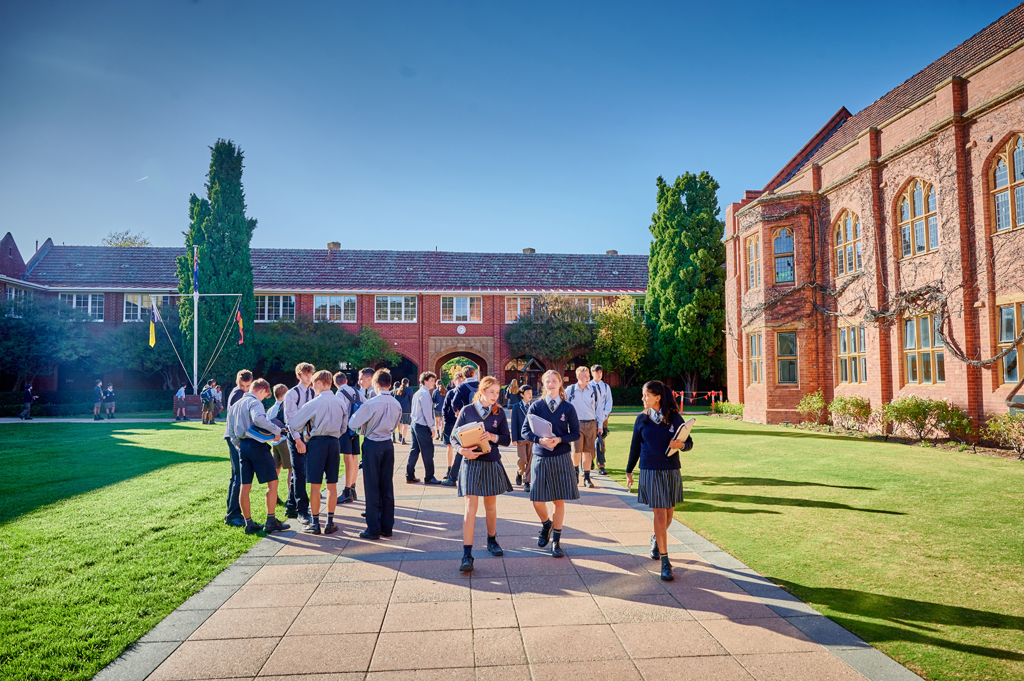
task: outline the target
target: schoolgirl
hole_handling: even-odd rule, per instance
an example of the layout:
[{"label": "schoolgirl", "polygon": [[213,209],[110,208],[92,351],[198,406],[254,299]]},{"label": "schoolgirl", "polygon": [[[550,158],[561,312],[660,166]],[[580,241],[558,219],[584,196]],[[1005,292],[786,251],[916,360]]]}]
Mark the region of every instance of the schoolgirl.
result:
[{"label": "schoolgirl", "polygon": [[684,421],[670,391],[662,382],[654,380],[646,383],[641,391],[645,410],[636,418],[627,466],[627,486],[632,487],[634,469],[639,462],[640,470],[637,500],[653,509],[654,534],[651,538],[651,559],[661,559],[661,580],[672,581],[674,577],[667,552],[667,531],[672,522],[675,505],[683,501],[683,487],[678,453],[668,456],[669,449],[687,451],[693,447],[692,437],[688,437],[684,443],[671,438]]},{"label": "schoolgirl", "polygon": [[464,554],[459,570],[465,572],[473,571],[472,546],[479,500],[483,498],[488,538],[487,543],[488,551],[495,556],[502,556],[503,552],[496,538],[496,496],[513,490],[502,463],[498,446],[508,446],[511,441],[511,435],[504,410],[498,404],[500,385],[495,377],[487,376],[481,381],[471,403],[460,412],[455,424],[456,428],[475,422],[482,422],[485,430],[484,439],[491,443],[488,454],[482,453],[479,447],[468,448],[463,447],[458,451],[464,458],[458,477],[458,494],[466,498],[463,528]]},{"label": "schoolgirl", "polygon": [[[580,439],[580,425],[574,407],[566,401],[561,375],[556,371],[550,369],[541,377],[544,394],[530,405],[522,430],[521,437],[533,443],[533,458],[531,464],[531,483],[530,498],[542,524],[537,546],[543,548],[551,541],[552,545],[551,552],[554,557],[562,557],[564,554],[559,544],[565,511],[564,501],[579,499],[577,476],[572,459],[570,443]],[[529,415],[534,415],[550,423],[553,436],[541,438],[532,431]],[[547,502],[553,502],[555,512],[549,517]]]}]

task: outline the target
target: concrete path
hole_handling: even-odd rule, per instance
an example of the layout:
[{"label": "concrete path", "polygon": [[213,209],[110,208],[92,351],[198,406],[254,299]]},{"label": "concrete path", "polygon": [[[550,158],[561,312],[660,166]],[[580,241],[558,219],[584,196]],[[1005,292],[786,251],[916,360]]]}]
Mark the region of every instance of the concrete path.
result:
[{"label": "concrete path", "polygon": [[[580,501],[568,503],[562,544],[567,556],[557,560],[536,545],[539,522],[522,488],[499,498],[498,538],[506,553],[502,559],[486,554],[484,518],[477,519],[475,547],[476,569],[470,576],[459,572],[463,502],[453,489],[406,484],[403,477],[406,448],[399,446],[396,461],[397,522],[392,540],[360,541],[362,502],[339,507],[337,535],[313,537],[292,531],[265,538],[95,678],[164,681],[195,679],[468,679],[763,680],[919,679],[912,673],[762,577],[678,522],[672,527],[671,554],[677,580],[660,582],[660,563],[649,559],[650,513],[609,478],[595,476],[600,488],[582,491]],[[508,474],[514,479],[514,464],[506,457]]]}]

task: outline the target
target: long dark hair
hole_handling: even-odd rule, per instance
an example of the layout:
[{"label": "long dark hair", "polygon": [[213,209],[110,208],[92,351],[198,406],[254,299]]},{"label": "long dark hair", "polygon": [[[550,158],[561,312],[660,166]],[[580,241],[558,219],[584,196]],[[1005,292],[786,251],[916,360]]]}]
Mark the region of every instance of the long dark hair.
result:
[{"label": "long dark hair", "polygon": [[[671,390],[659,380],[652,380],[644,384],[643,389],[650,393],[655,394],[660,396],[660,410],[662,414],[664,423],[672,424],[676,415],[680,413]],[[649,410],[645,409],[645,413],[649,415]]]}]

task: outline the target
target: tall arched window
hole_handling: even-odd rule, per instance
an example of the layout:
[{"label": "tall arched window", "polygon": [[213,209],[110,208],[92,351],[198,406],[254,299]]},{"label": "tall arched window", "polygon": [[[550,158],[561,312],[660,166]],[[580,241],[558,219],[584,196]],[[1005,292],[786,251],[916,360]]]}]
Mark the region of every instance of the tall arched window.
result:
[{"label": "tall arched window", "polygon": [[747,289],[753,289],[761,286],[761,270],[760,241],[759,236],[755,235],[747,239],[746,244],[747,272]]},{"label": "tall arched window", "polygon": [[794,282],[795,278],[794,267],[794,246],[793,233],[790,228],[781,228],[774,233],[773,240],[774,272],[775,283],[781,283]]},{"label": "tall arched window", "polygon": [[858,216],[848,211],[844,211],[834,226],[834,244],[836,264],[836,277],[855,273],[863,269],[861,233],[861,227]]},{"label": "tall arched window", "polygon": [[937,250],[939,242],[937,215],[937,200],[935,188],[922,180],[913,180],[900,197],[898,204],[898,218],[901,246],[901,257],[907,257]]},{"label": "tall arched window", "polygon": [[1024,137],[1017,135],[1012,138],[998,155],[992,168],[991,184],[993,197],[993,213],[995,217],[995,231],[999,232],[1017,228],[1024,227]]}]

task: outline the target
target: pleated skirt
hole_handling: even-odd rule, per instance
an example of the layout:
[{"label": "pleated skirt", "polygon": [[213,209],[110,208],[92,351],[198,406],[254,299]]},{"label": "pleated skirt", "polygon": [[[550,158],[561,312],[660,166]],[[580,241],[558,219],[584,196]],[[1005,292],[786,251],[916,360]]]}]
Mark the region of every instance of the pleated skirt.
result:
[{"label": "pleated skirt", "polygon": [[570,452],[550,457],[534,456],[531,465],[531,486],[530,497],[531,501],[544,502],[579,499],[578,479]]},{"label": "pleated skirt", "polygon": [[514,491],[511,483],[501,462],[470,459],[464,459],[460,468],[457,489],[459,497],[470,495],[477,496],[493,496]]},{"label": "pleated skirt", "polygon": [[677,503],[683,502],[683,485],[680,469],[664,470],[654,470],[640,469],[638,488],[638,501],[652,508],[663,509],[674,508]]}]

